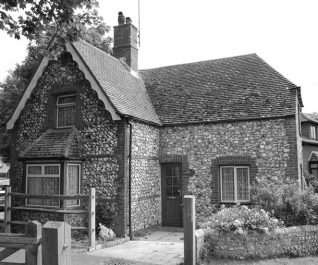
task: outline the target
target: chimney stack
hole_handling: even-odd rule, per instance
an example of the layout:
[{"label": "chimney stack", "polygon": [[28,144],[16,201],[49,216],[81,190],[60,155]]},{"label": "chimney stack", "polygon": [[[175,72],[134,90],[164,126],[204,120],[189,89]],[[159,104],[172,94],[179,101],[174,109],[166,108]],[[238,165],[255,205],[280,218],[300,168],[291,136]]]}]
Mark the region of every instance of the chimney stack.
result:
[{"label": "chimney stack", "polygon": [[114,27],[114,37],[113,56],[118,59],[124,58],[127,64],[133,72],[138,72],[138,60],[137,37],[137,28],[132,24],[132,20],[128,16],[126,19],[122,12],[118,12],[118,25]]}]

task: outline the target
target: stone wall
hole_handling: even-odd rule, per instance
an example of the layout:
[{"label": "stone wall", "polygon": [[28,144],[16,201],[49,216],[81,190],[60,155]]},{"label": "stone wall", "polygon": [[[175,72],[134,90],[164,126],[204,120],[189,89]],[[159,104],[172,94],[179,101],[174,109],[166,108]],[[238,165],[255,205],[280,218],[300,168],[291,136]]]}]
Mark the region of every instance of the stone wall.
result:
[{"label": "stone wall", "polygon": [[161,189],[159,157],[159,130],[158,128],[137,122],[132,122],[132,230],[139,230],[151,226],[161,224]]},{"label": "stone wall", "polygon": [[212,204],[216,204],[220,202],[219,181],[219,174],[218,169],[220,165],[237,165],[249,163],[251,180],[258,178],[264,178],[270,180],[276,180],[280,178],[290,177],[298,179],[298,168],[297,145],[295,116],[288,117],[290,118],[250,121],[243,121],[232,123],[220,123],[196,125],[174,126],[162,128],[160,131],[160,157],[181,156],[187,159],[186,163],[182,163],[183,171],[189,172],[188,176],[184,176],[184,182],[188,183],[184,189],[183,194],[192,194],[196,196],[197,221],[201,222],[212,213]]},{"label": "stone wall", "polygon": [[232,232],[222,232],[211,230],[196,230],[197,254],[197,259],[201,261],[206,261],[212,258],[239,259],[259,259],[270,258],[284,256],[296,257],[299,256],[312,255],[318,253],[318,227],[314,226],[304,225],[305,226],[283,228],[274,230],[274,231],[267,234],[252,231],[241,234],[235,234]]},{"label": "stone wall", "polygon": [[[123,176],[119,172],[120,163],[123,156],[121,147],[118,142],[119,134],[126,134],[120,131],[119,124],[122,121],[116,122],[112,121],[110,113],[106,111],[103,103],[99,100],[96,92],[92,90],[89,82],[85,79],[84,75],[78,68],[77,64],[72,60],[71,56],[66,54],[62,60],[55,61],[51,61],[48,65],[37,83],[35,88],[13,129],[14,136],[14,140],[12,144],[12,173],[11,171],[13,191],[25,192],[25,183],[22,162],[18,160],[18,154],[29,146],[43,133],[50,128],[55,128],[56,121],[54,115],[56,112],[56,94],[70,93],[70,92],[78,94],[77,110],[79,114],[76,123],[76,127],[78,130],[77,140],[79,144],[82,163],[82,193],[88,193],[89,187],[96,187],[97,200],[108,201],[115,204],[114,220],[119,213],[126,211],[123,207],[124,203],[122,202],[124,190],[122,183]],[[123,227],[118,234],[124,234],[125,226],[122,221],[114,225]],[[67,218],[70,220],[75,218]]]}]

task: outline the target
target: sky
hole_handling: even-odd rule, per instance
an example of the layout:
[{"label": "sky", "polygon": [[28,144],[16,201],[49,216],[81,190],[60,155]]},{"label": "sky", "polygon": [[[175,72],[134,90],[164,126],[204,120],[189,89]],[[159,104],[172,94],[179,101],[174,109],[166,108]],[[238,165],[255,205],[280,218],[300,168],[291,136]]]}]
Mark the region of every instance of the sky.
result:
[{"label": "sky", "polygon": [[[256,53],[278,71],[301,88],[302,97],[304,104],[303,112],[318,112],[318,13],[318,0],[140,0],[140,30],[139,69],[145,69],[159,67],[168,65],[185,63],[215,59],[252,53]],[[0,80],[4,79],[9,71],[13,69],[15,65],[23,60],[26,54],[25,50],[27,43],[26,39],[15,40],[7,36],[4,32],[0,32]],[[134,24],[138,27],[138,0],[99,0],[100,4],[99,12],[109,26],[117,26],[117,15],[120,10],[132,19]]]}]

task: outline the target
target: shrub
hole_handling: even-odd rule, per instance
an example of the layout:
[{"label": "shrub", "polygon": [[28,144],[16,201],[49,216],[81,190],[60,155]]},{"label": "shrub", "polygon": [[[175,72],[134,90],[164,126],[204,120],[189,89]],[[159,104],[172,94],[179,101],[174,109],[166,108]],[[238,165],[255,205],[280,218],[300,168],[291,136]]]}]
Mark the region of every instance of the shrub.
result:
[{"label": "shrub", "polygon": [[307,185],[313,187],[315,193],[318,193],[318,181],[317,176],[311,174],[307,171],[304,172],[304,177]]},{"label": "shrub", "polygon": [[96,205],[96,229],[97,235],[100,231],[100,228],[99,223],[100,223],[112,229],[114,228],[114,222],[115,208],[115,204],[113,203],[108,202],[104,201],[99,201]]},{"label": "shrub", "polygon": [[292,226],[310,224],[316,224],[318,209],[318,198],[314,191],[313,187],[310,186],[300,191],[299,185],[296,181],[290,180],[270,182],[265,180],[261,180],[252,187],[251,192],[252,200],[256,202],[261,208],[272,213],[273,217],[283,220],[286,226]]},{"label": "shrub", "polygon": [[262,209],[256,207],[252,208],[249,208],[245,206],[236,206],[228,208],[224,208],[215,214],[212,215],[205,223],[201,225],[201,228],[215,229],[219,231],[233,231],[238,233],[242,233],[245,231],[251,231],[253,230],[266,233],[278,227],[282,227],[284,223],[275,218],[272,218],[269,213]]}]

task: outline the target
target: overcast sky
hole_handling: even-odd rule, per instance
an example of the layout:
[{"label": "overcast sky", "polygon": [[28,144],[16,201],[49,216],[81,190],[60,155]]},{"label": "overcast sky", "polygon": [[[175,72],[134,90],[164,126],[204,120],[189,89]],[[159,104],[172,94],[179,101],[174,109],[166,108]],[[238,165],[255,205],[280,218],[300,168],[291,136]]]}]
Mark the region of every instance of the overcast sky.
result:
[{"label": "overcast sky", "polygon": [[[256,53],[286,77],[302,88],[302,95],[305,106],[303,112],[318,112],[318,41],[318,0],[140,0],[141,44],[139,51],[139,68],[143,69],[226,57],[252,53]],[[0,31],[0,80],[4,79],[9,69],[13,69],[15,64],[22,61],[25,55],[26,40],[17,41],[8,37]],[[117,25],[117,12],[121,11],[132,18],[134,24],[138,27],[138,0],[100,0],[100,13],[104,18],[106,23],[111,26]]]}]

